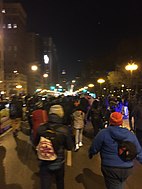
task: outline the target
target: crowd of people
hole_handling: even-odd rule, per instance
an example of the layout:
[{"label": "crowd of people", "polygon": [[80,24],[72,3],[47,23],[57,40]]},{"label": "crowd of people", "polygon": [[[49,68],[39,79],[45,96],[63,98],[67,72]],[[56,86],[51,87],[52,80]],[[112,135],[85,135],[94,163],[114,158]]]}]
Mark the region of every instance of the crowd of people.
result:
[{"label": "crowd of people", "polygon": [[[65,158],[64,154],[65,150],[78,152],[78,151],[83,145],[83,134],[84,128],[89,121],[92,125],[94,133],[94,137],[91,146],[88,150],[88,156],[90,159],[96,154],[100,152],[102,173],[104,177],[107,189],[123,189],[125,181],[131,173],[133,165],[133,160],[125,162],[119,156],[117,151],[118,145],[115,141],[121,139],[132,142],[136,145],[137,154],[136,159],[142,164],[142,127],[141,123],[142,119],[142,99],[138,97],[126,98],[114,97],[110,96],[103,98],[95,98],[95,99],[88,95],[70,96],[49,97],[44,99],[41,97],[36,95],[34,96],[28,96],[23,100],[26,105],[26,118],[28,121],[30,128],[30,138],[32,145],[36,148],[43,133],[49,128],[53,128],[61,134],[58,135],[59,144],[59,148],[57,152],[57,159],[52,162],[40,160],[40,171],[41,189],[51,189],[52,180],[53,174],[56,179],[57,189],[64,189],[64,166]],[[15,120],[19,119],[24,120],[22,110],[22,103],[18,98],[14,97],[10,104],[10,115],[11,119]],[[123,119],[129,119],[130,129],[121,127],[123,126]],[[13,128],[14,137],[17,137],[20,127],[18,128]]]}]

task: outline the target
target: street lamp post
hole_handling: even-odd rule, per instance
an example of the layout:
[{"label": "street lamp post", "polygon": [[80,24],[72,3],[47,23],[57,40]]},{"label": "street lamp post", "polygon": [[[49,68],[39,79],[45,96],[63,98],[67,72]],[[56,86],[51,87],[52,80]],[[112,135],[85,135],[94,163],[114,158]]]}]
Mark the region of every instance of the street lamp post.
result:
[{"label": "street lamp post", "polygon": [[36,65],[32,65],[31,68],[32,71],[37,71],[38,70],[38,66]]},{"label": "street lamp post", "polygon": [[16,88],[18,91],[18,95],[20,95],[20,92],[22,88],[22,85],[18,84],[17,86],[16,84]]},{"label": "street lamp post", "polygon": [[38,72],[39,68],[37,64],[33,64],[32,66],[31,64],[31,68],[32,74],[30,76],[30,81],[31,85],[30,83],[30,89],[29,87],[30,92],[34,93],[38,86],[36,85],[38,85],[38,81],[37,81],[39,77]]},{"label": "street lamp post", "polygon": [[94,88],[94,84],[90,83],[89,85],[88,83],[88,87],[89,87],[91,92],[93,92],[92,88],[93,90]]},{"label": "street lamp post", "polygon": [[100,84],[100,95],[102,95],[102,84],[106,81],[104,79],[100,78],[96,81]]},{"label": "street lamp post", "polygon": [[45,73],[43,75],[43,87],[46,88],[47,88],[47,84],[48,82],[47,81],[48,75],[49,74]]},{"label": "street lamp post", "polygon": [[125,67],[126,70],[129,71],[130,71],[129,86],[130,87],[132,87],[132,79],[133,71],[137,70],[138,69],[138,65],[136,64],[134,64],[136,63],[131,60],[130,63],[128,63]]}]

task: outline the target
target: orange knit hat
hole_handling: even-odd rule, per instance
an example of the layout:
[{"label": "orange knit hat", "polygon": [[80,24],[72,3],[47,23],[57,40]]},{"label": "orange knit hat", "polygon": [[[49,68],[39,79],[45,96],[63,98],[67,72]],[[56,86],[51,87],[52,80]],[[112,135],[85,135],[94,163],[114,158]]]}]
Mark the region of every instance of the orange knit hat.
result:
[{"label": "orange knit hat", "polygon": [[114,113],[111,113],[110,118],[109,122],[110,120],[110,125],[118,126],[122,125],[123,121],[123,115],[121,113],[117,112],[112,112]]}]

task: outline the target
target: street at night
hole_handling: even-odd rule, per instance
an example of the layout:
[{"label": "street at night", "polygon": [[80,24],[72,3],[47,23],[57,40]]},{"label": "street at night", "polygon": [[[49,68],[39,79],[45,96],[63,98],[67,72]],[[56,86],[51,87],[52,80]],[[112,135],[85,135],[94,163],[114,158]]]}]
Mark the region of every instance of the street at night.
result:
[{"label": "street at night", "polygon": [[[0,163],[0,189],[39,189],[38,164],[37,157],[35,153],[32,148],[31,144],[29,140],[29,137],[20,132],[17,138],[13,138],[12,131],[9,131],[8,133],[0,137],[1,160]],[[72,167],[66,166],[65,169],[65,188],[68,189],[105,189],[104,180],[100,168],[100,158],[98,154],[90,160],[88,157],[88,149],[91,143],[92,139],[92,127],[90,124],[85,128],[83,142],[84,140],[84,146],[79,149],[79,151],[72,153]],[[142,185],[142,179],[141,181],[142,173],[142,166],[137,162],[135,162],[134,170],[132,175],[128,178],[125,189],[140,189]],[[55,183],[51,189],[56,189]],[[127,124],[128,120],[124,120],[124,124]]]},{"label": "street at night", "polygon": [[142,1],[114,1],[76,0],[72,1],[46,0],[39,1],[31,0],[0,0],[0,189],[123,189],[142,189],[142,87],[142,18]]}]

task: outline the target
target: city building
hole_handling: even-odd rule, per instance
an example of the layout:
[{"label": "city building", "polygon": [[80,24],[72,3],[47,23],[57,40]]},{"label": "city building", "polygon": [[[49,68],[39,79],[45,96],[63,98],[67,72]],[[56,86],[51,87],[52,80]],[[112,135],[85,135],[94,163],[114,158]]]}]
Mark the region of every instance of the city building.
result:
[{"label": "city building", "polygon": [[[28,93],[31,94],[35,93],[37,89],[42,89],[43,87],[43,70],[42,66],[43,62],[42,51],[42,41],[40,36],[38,35],[40,34],[32,33],[27,33],[27,49],[26,56],[28,65],[27,68],[27,79],[28,83],[27,88]],[[35,66],[35,70],[34,68]]]},{"label": "city building", "polygon": [[[18,93],[27,94],[31,94],[35,93],[37,89],[44,88],[49,89],[49,87],[58,83],[58,63],[56,49],[55,45],[51,37],[43,38],[38,34],[27,31],[27,15],[21,4],[19,3],[0,1],[0,94],[5,94],[5,96],[9,96],[13,94],[20,94]],[[37,69],[32,69],[33,65],[37,67]]]},{"label": "city building", "polygon": [[59,67],[57,53],[56,47],[53,41],[52,37],[44,37],[43,40],[43,55],[44,59],[43,64],[44,62],[44,69],[46,74],[47,72],[48,76],[47,83],[47,87],[49,87],[53,85],[55,86],[59,81]]},{"label": "city building", "polygon": [[[19,85],[21,85],[21,91],[19,92],[27,93],[27,79],[25,74],[27,70],[26,71],[27,65],[27,60],[25,55],[26,53],[26,35],[26,22],[27,16],[24,10],[20,4],[18,3],[5,3],[1,1],[0,4],[0,15],[1,39],[0,43],[1,51],[0,70],[1,80],[0,91],[4,91],[7,95],[11,95],[10,93],[13,91],[17,91],[18,94],[19,90],[19,89],[15,88]],[[15,78],[15,73],[19,74],[18,75],[18,80],[16,75],[16,77]],[[7,92],[8,84],[9,83],[10,88]]]}]

